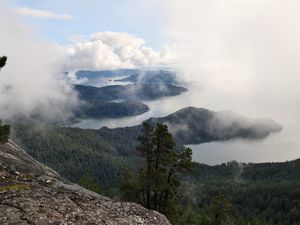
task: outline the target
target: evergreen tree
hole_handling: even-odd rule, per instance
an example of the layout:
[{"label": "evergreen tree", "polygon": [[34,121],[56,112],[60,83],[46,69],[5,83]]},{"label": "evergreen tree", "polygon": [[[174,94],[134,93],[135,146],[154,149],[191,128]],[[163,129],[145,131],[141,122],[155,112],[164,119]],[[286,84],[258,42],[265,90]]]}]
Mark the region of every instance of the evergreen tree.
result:
[{"label": "evergreen tree", "polygon": [[[2,121],[0,119],[0,143],[3,144],[7,143],[9,138],[10,130],[10,126],[8,125],[2,125]],[[1,57],[0,58],[0,70],[6,65],[7,57],[5,56]]]},{"label": "evergreen tree", "polygon": [[133,171],[128,167],[124,167],[123,170],[122,176],[120,180],[120,184],[121,200],[140,203],[139,202],[139,187],[135,179],[134,180]]},{"label": "evergreen tree", "polygon": [[1,58],[0,56],[0,70],[5,66],[7,61],[7,57],[6,56],[2,56]]},{"label": "evergreen tree", "polygon": [[178,199],[177,192],[177,188],[180,184],[178,176],[178,173],[190,168],[192,164],[191,159],[192,151],[190,148],[186,148],[179,152],[175,148],[175,143],[166,125],[160,124],[158,123],[154,129],[149,123],[144,123],[141,134],[138,138],[139,144],[137,150],[141,156],[141,164],[138,176],[136,180],[135,184],[131,183],[132,178],[129,178],[125,181],[121,182],[121,190],[124,195],[125,192],[125,201],[127,192],[128,198],[132,197],[132,193],[127,189],[135,190],[137,198],[138,198],[136,202],[140,203],[146,207],[162,212],[166,212],[170,203]]},{"label": "evergreen tree", "polygon": [[167,125],[160,124],[158,123],[155,130],[153,139],[154,145],[154,185],[153,192],[154,190],[153,199],[153,207],[155,210],[162,211],[162,207],[164,206],[168,199],[168,193],[173,189],[169,189],[171,180],[169,178],[169,170],[172,170],[173,162],[176,158],[177,155],[175,151],[175,143],[171,135],[168,131]]},{"label": "evergreen tree", "polygon": [[2,125],[2,121],[0,119],[0,143],[3,144],[7,143],[9,139],[10,131],[10,126],[8,125]]},{"label": "evergreen tree", "polygon": [[101,189],[99,185],[95,180],[90,174],[86,172],[86,173],[83,174],[80,178],[78,182],[79,185],[85,188],[100,194],[102,193]]},{"label": "evergreen tree", "polygon": [[217,195],[219,196],[216,196],[212,205],[211,206],[212,222],[213,220],[212,225],[222,225],[226,224],[226,222],[230,213],[232,209],[232,206],[230,202],[222,195]]},{"label": "evergreen tree", "polygon": [[143,162],[145,165],[140,169],[140,173],[139,180],[142,187],[143,205],[144,205],[148,208],[151,208],[151,191],[153,187],[154,170],[153,166],[154,154],[153,146],[153,142],[152,140],[154,135],[153,128],[149,123],[144,122],[142,132],[138,139],[140,143],[137,147],[137,149],[144,160]]}]

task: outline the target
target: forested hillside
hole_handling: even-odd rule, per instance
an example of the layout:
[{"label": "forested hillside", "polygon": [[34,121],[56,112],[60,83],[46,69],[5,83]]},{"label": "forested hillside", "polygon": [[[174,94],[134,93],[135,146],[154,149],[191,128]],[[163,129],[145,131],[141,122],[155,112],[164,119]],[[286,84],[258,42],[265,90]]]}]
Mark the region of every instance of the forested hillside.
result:
[{"label": "forested hillside", "polygon": [[[197,221],[206,220],[210,212],[213,196],[223,195],[232,205],[232,209],[229,215],[229,219],[228,224],[249,224],[262,225],[266,224],[271,225],[277,224],[284,225],[293,225],[300,224],[300,159],[294,161],[279,163],[256,163],[258,164],[247,163],[249,164],[233,162],[215,166],[209,166],[201,164],[195,164],[194,174],[186,178],[186,182],[182,187],[182,194],[186,196],[181,199],[181,207],[180,219],[189,216],[191,220]],[[192,222],[187,224],[197,224]]]},{"label": "forested hillside", "polygon": [[[232,205],[232,209],[227,213],[228,224],[279,225],[295,225],[300,224],[300,159],[291,162],[277,163],[271,163],[249,164],[233,162],[216,166],[211,166],[195,163],[193,171],[189,174],[183,175],[183,181],[179,192],[182,197],[178,201],[170,218],[174,224],[183,225],[207,224],[210,219],[216,196],[223,196]],[[117,199],[120,178],[126,167],[137,169],[140,161],[136,150],[137,140],[141,127],[122,128],[114,129],[103,128],[99,130],[88,130],[73,128],[64,128],[37,126],[33,126],[29,124],[14,125],[13,139],[23,146],[31,156],[57,170],[60,174],[73,181],[103,193],[111,193]],[[95,189],[95,185],[100,187]]]},{"label": "forested hillside", "polygon": [[38,160],[44,163],[57,171],[63,176],[74,182],[78,181],[82,175],[88,173],[102,186],[117,187],[120,173],[123,166],[136,159],[134,152],[137,137],[139,132],[140,127],[134,127],[130,129],[117,129],[113,130],[106,128],[99,130],[94,130],[74,128],[70,128],[48,127],[30,124],[19,124],[14,126],[13,133],[13,139],[28,151],[28,153]]}]

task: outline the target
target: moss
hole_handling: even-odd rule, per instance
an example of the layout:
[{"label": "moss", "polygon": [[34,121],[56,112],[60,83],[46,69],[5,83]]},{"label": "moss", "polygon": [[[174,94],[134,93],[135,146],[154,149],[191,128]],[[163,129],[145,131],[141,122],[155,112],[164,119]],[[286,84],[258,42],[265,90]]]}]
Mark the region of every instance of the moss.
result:
[{"label": "moss", "polygon": [[30,187],[28,185],[24,184],[10,184],[12,185],[2,186],[0,188],[0,192],[7,191],[15,191],[28,190]]}]

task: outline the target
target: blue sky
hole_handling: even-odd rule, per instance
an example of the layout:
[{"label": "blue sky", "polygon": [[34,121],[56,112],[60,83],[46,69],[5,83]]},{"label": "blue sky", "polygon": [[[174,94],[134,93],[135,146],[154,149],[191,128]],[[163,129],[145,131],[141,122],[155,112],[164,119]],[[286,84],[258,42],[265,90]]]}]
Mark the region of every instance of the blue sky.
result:
[{"label": "blue sky", "polygon": [[49,11],[58,14],[67,14],[77,18],[70,21],[35,18],[24,16],[20,16],[21,20],[29,24],[37,27],[45,38],[62,44],[68,43],[68,37],[73,34],[88,36],[92,33],[104,31],[125,32],[133,34],[146,40],[151,47],[158,49],[162,44],[168,44],[162,33],[163,22],[166,20],[166,14],[163,7],[155,1],[141,0],[10,0],[9,3],[13,8],[26,7],[36,9]]}]

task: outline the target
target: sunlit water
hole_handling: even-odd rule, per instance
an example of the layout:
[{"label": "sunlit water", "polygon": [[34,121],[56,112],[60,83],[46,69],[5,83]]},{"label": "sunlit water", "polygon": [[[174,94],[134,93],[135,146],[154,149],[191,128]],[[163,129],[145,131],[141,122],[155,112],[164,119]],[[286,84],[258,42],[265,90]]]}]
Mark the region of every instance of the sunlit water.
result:
[{"label": "sunlit water", "polygon": [[101,77],[84,82],[84,85],[89,85],[99,87],[101,87],[113,85],[122,85],[133,84],[130,82],[122,82],[117,80],[119,80],[128,77],[126,76],[119,76],[115,77]]},{"label": "sunlit water", "polygon": [[284,130],[280,133],[271,135],[267,138],[262,140],[250,141],[240,139],[236,140],[221,142],[214,142],[196,145],[189,145],[193,150],[193,160],[199,162],[212,165],[230,161],[235,160],[239,162],[276,162],[281,161],[292,160],[300,157],[300,135],[296,135],[292,132],[288,130]]},{"label": "sunlit water", "polygon": [[250,105],[247,109],[247,104],[238,108],[230,107],[231,105],[224,99],[217,104],[206,99],[217,98],[221,96],[208,96],[203,93],[201,87],[189,87],[190,91],[175,97],[168,97],[153,101],[143,102],[151,108],[148,112],[141,115],[116,119],[108,119],[94,120],[96,119],[83,120],[73,125],[75,127],[98,129],[105,126],[111,128],[123,127],[137,125],[143,121],[152,117],[161,117],[166,116],[184,107],[191,106],[207,108],[216,111],[231,110],[253,118],[263,116],[268,116],[279,122],[284,126],[284,130],[280,133],[274,134],[263,140],[254,141],[240,140],[234,140],[222,142],[214,142],[196,145],[189,145],[193,150],[193,161],[202,162],[208,164],[217,164],[234,160],[242,162],[262,162],[281,161],[292,160],[300,157],[300,126],[292,123],[293,119],[287,116],[288,119],[284,120],[276,114],[268,113],[262,110],[257,109],[251,111]]}]

